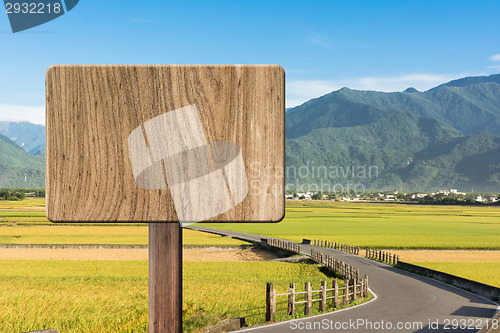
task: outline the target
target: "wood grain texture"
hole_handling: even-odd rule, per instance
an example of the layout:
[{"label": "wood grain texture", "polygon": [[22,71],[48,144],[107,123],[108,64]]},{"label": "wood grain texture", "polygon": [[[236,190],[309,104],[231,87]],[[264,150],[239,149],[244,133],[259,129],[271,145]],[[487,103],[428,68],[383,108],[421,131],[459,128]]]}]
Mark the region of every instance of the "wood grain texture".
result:
[{"label": "wood grain texture", "polygon": [[179,223],[149,223],[149,333],[182,333],[182,229]]},{"label": "wood grain texture", "polygon": [[[195,104],[202,126],[207,143],[224,142],[236,143],[241,149],[248,183],[248,194],[243,201],[224,213],[210,219],[216,221],[268,222],[281,220],[284,214],[284,70],[278,65],[85,65],[58,66],[49,67],[46,76],[46,94],[47,156],[46,160],[47,216],[52,221],[115,221],[174,222],[178,220],[170,188],[148,189],[137,186],[133,173],[127,139],[130,133],[147,121],[173,110]],[[238,178],[229,172],[226,180],[235,184]]]}]

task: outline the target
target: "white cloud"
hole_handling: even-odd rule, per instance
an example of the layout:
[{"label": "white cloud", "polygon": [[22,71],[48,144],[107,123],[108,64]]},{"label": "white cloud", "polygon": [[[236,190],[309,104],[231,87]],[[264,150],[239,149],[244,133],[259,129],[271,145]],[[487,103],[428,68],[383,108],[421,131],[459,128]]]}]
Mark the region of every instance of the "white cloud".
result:
[{"label": "white cloud", "polygon": [[318,36],[314,36],[308,40],[308,43],[311,44],[321,46],[327,48],[331,48],[331,45],[327,42],[322,37]]},{"label": "white cloud", "polygon": [[409,74],[407,75],[388,77],[369,77],[353,78],[342,80],[291,80],[287,82],[286,91],[286,106],[291,107],[299,105],[313,98],[319,97],[326,94],[344,87],[348,87],[352,89],[365,90],[381,91],[385,92],[402,91],[409,87],[413,87],[421,91],[424,91],[451,80],[466,76],[466,74],[458,74],[454,75],[442,74]]},{"label": "white cloud", "polygon": [[0,120],[5,121],[27,121],[32,123],[45,125],[45,106],[28,106],[18,105],[4,104],[0,103]]},{"label": "white cloud", "polygon": [[490,60],[495,61],[500,61],[500,54],[494,54],[496,55],[492,55],[490,58]]}]

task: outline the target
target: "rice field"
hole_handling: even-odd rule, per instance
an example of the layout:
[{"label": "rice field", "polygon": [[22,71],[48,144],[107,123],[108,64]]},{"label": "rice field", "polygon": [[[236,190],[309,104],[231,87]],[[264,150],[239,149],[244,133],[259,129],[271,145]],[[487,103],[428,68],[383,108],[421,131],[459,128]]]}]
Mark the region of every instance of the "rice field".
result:
[{"label": "rice field", "polygon": [[[303,202],[287,202],[286,217],[281,223],[257,224],[244,223],[224,224],[199,224],[210,227],[278,237],[298,241],[317,238],[360,246],[397,251],[402,260],[500,287],[500,207],[442,206],[426,206],[407,204],[379,203]],[[99,332],[103,331],[142,332],[147,330],[147,260],[108,261],[104,260],[77,261],[69,260],[0,260],[0,332],[15,332],[57,327],[61,332]],[[221,319],[245,316],[250,324],[262,323],[264,316],[265,282],[273,281],[278,293],[285,291],[289,282],[296,282],[299,287],[306,281],[313,282],[313,287],[326,277],[316,266],[270,262],[212,262],[190,261],[184,263],[184,322],[186,331],[195,331],[202,327],[215,324]],[[148,244],[148,226],[139,224],[113,224],[87,225],[53,224],[45,219],[44,199],[30,199],[19,202],[0,202],[0,244]],[[246,243],[237,240],[184,229],[183,244],[202,245],[238,245]],[[284,319],[284,303],[279,303],[278,319]]]},{"label": "rice field", "polygon": [[[454,206],[433,206],[410,204],[322,202],[287,201],[286,218],[281,223],[199,223],[209,227],[279,237],[300,242],[304,238],[319,238],[366,247],[385,249],[500,249],[500,207]],[[0,233],[0,243],[13,244],[45,243],[50,244],[147,244],[147,225],[98,225],[82,226],[54,224],[45,221],[43,203],[38,199],[32,199],[36,205],[28,206],[29,200],[24,204],[17,202],[0,202]],[[235,245],[244,244],[237,240],[192,232],[185,230],[184,243],[196,245],[210,244],[219,245]],[[42,222],[49,225],[37,225]],[[22,227],[25,223],[30,227]]]},{"label": "rice field", "polygon": [[[0,266],[0,331],[5,333],[57,328],[61,332],[146,332],[148,316],[148,261],[30,261],[2,260]],[[303,286],[305,282],[312,282],[314,287],[318,287],[321,280],[332,280],[319,271],[317,266],[302,264],[267,262],[246,262],[242,263],[214,262],[186,262],[183,269],[184,297],[184,325],[187,332],[199,330],[202,326],[213,325],[222,319],[244,316],[249,324],[253,325],[265,322],[265,297],[266,281],[273,281],[278,292],[284,292],[290,282],[296,282],[298,286]],[[284,318],[285,303],[278,302],[279,317]]]},{"label": "rice field", "polygon": [[260,224],[242,223],[224,224],[200,223],[200,225],[221,229],[279,237],[300,242],[303,238],[312,239],[316,238],[345,243],[363,247],[388,249],[500,249],[500,206],[487,207],[469,206],[435,206],[410,204],[322,202],[287,201],[285,220],[279,223]]},{"label": "rice field", "polygon": [[500,288],[500,262],[433,262],[426,261],[422,262],[411,262],[414,264],[461,277],[498,287]]}]

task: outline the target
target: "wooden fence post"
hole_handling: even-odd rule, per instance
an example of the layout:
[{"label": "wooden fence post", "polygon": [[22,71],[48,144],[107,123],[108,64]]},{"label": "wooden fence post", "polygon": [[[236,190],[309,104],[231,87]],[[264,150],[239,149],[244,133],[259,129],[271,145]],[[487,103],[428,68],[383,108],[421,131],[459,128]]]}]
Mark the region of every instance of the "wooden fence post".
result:
[{"label": "wooden fence post", "polygon": [[312,311],[312,291],[310,282],[306,282],[305,285],[305,292],[306,290],[305,297],[305,302],[306,300],[305,307],[305,315],[310,315]]},{"label": "wooden fence post", "polygon": [[355,301],[358,297],[357,296],[357,283],[356,279],[353,279],[353,295],[352,299]]},{"label": "wooden fence post", "polygon": [[399,255],[397,255],[396,266],[398,264],[399,260]]},{"label": "wooden fence post", "polygon": [[368,297],[368,275],[365,275],[364,279],[365,281],[365,297]]},{"label": "wooden fence post", "polygon": [[290,283],[289,293],[288,298],[288,314],[290,315],[294,315],[296,311],[295,308],[295,283]]},{"label": "wooden fence post", "polygon": [[344,294],[343,305],[347,306],[349,303],[349,281],[350,280],[346,279],[344,281]]},{"label": "wooden fence post", "polygon": [[321,281],[320,294],[320,300],[319,307],[319,311],[322,312],[326,310],[326,281]]},{"label": "wooden fence post", "polygon": [[274,288],[273,283],[267,283],[266,294],[266,322],[268,321],[272,321],[275,315],[276,311],[276,294]]},{"label": "wooden fence post", "polygon": [[333,286],[332,286],[334,290],[333,291],[332,307],[335,308],[339,305],[338,298],[338,283],[336,279],[334,279],[333,282]]}]

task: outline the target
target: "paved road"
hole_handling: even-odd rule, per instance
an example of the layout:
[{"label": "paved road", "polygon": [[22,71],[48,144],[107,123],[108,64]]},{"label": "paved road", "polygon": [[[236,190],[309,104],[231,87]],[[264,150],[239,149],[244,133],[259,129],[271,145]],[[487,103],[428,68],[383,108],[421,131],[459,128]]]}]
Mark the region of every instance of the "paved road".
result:
[{"label": "paved road", "polygon": [[[260,333],[275,332],[403,332],[477,332],[480,327],[497,312],[497,304],[474,294],[434,280],[406,272],[396,268],[361,257],[330,249],[302,244],[301,251],[305,254],[310,254],[312,248],[333,256],[358,268],[362,276],[368,274],[370,290],[377,296],[375,300],[357,307],[342,311],[337,311],[312,317],[246,329],[240,332],[252,331]],[[205,228],[196,226],[188,226],[192,229],[220,234],[248,241],[259,242],[264,236]],[[453,329],[454,320],[458,320],[458,326],[464,321],[470,328],[459,328]],[[407,327],[399,328],[398,325],[412,325]]]}]

